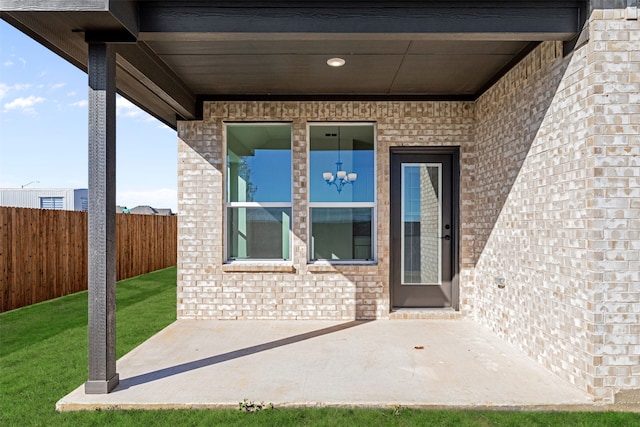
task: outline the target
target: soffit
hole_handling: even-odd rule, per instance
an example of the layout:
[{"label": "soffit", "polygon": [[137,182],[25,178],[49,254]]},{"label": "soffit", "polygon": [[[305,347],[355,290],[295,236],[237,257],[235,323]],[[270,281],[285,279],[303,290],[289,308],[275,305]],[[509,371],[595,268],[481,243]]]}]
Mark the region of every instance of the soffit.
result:
[{"label": "soffit", "polygon": [[[348,95],[472,95],[479,91],[487,81],[504,67],[520,52],[528,46],[529,42],[493,41],[458,41],[436,40],[425,41],[407,40],[360,40],[298,41],[262,40],[258,41],[168,42],[148,42],[149,47],[198,94],[217,95]],[[341,68],[328,67],[326,60],[332,57],[342,57],[347,63]]]},{"label": "soffit", "polygon": [[[573,1],[379,2],[324,2],[320,1],[278,2],[241,1],[229,2],[174,1],[156,2],[122,1],[118,2],[74,1],[52,3],[33,0],[12,1],[0,0],[0,17],[34,38],[84,70],[87,63],[87,36],[95,38],[105,34],[130,34],[135,43],[117,45],[117,85],[120,93],[167,124],[175,126],[176,118],[197,119],[199,99],[269,98],[378,97],[385,100],[395,97],[473,99],[535,43],[545,40],[568,40],[578,33],[581,20],[572,15],[587,2]],[[326,60],[334,55],[346,59],[345,67],[336,68],[327,67]]]}]

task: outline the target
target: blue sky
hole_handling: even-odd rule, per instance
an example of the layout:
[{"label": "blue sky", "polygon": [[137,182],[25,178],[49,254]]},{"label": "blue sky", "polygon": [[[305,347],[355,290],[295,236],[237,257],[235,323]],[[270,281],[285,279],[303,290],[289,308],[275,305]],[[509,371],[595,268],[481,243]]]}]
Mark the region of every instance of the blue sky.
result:
[{"label": "blue sky", "polygon": [[[0,188],[15,188],[30,183],[29,188],[87,188],[88,179],[87,142],[87,75],[83,72],[0,19]],[[117,104],[117,203],[130,207],[146,205],[177,210],[177,137],[174,131],[118,95]]]}]

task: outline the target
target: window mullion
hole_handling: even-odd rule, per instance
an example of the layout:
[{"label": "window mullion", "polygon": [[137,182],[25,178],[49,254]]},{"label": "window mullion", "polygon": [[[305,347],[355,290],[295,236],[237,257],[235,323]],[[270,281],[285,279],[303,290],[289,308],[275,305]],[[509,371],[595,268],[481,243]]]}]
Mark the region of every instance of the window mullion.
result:
[{"label": "window mullion", "polygon": [[243,207],[266,208],[270,208],[291,207],[293,204],[289,202],[227,202],[226,205],[228,207]]}]

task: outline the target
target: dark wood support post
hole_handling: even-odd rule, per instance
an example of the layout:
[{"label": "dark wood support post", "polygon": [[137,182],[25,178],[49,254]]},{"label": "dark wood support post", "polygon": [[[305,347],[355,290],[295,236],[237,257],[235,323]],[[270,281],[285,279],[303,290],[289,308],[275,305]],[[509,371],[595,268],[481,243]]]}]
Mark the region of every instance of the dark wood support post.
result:
[{"label": "dark wood support post", "polygon": [[89,377],[85,385],[85,394],[103,394],[108,393],[119,384],[119,376],[116,372],[116,239],[115,219],[116,163],[116,120],[115,113],[116,91],[116,80],[115,51],[114,46],[108,43],[90,42],[88,49],[89,110],[88,165],[89,170],[88,253],[88,279],[89,309],[88,327],[89,349]]}]

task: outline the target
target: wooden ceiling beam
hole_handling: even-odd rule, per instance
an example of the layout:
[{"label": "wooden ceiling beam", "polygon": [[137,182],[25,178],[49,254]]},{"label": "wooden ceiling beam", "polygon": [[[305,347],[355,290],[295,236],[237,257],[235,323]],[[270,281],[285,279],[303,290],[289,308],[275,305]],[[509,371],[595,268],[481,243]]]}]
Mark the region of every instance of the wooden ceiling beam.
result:
[{"label": "wooden ceiling beam", "polygon": [[267,35],[272,34],[355,34],[361,35],[390,34],[437,34],[444,35],[459,34],[484,35],[484,39],[503,38],[506,33],[513,39],[529,41],[534,40],[569,40],[579,33],[586,17],[581,13],[587,1],[496,1],[479,0],[472,2],[466,1],[398,2],[282,2],[192,2],[172,1],[139,3],[140,32],[143,38],[152,39],[154,34],[237,34],[250,33]]},{"label": "wooden ceiling beam", "polygon": [[119,67],[163,101],[180,116],[184,119],[191,120],[196,118],[196,97],[186,86],[178,76],[163,62],[155,54],[143,41],[134,45],[124,44],[118,45],[116,50],[118,55],[117,63]]}]

